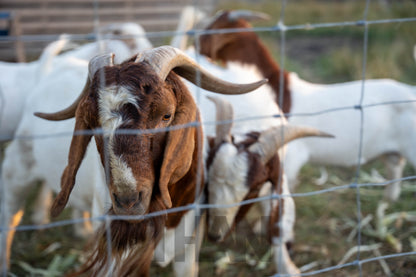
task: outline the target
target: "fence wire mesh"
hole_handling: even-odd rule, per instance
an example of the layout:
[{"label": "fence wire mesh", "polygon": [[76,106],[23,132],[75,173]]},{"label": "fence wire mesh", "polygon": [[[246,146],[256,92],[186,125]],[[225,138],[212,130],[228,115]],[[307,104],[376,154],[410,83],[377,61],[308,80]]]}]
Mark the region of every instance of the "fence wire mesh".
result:
[{"label": "fence wire mesh", "polygon": [[[339,106],[314,112],[296,113],[287,114],[288,118],[303,117],[311,117],[343,111],[352,111],[360,113],[360,127],[356,135],[359,141],[356,164],[351,182],[346,182],[321,189],[315,187],[312,191],[300,192],[293,191],[289,194],[279,194],[275,193],[229,205],[217,205],[197,202],[184,206],[138,216],[126,216],[104,215],[87,218],[81,218],[61,219],[50,223],[39,225],[23,224],[9,229],[9,222],[5,221],[8,213],[4,196],[8,188],[4,186],[3,177],[0,192],[2,213],[1,230],[3,234],[13,231],[20,232],[44,230],[88,222],[98,222],[107,226],[107,233],[109,242],[111,234],[109,226],[112,220],[139,220],[184,211],[195,210],[197,215],[204,211],[208,211],[213,208],[227,208],[274,200],[279,200],[292,196],[296,203],[299,199],[324,195],[334,195],[331,197],[341,197],[341,192],[355,190],[355,217],[352,221],[355,225],[348,236],[355,237],[355,246],[350,249],[343,249],[344,256],[335,257],[329,262],[314,261],[306,265],[297,264],[302,270],[301,276],[322,276],[321,274],[328,273],[332,276],[348,276],[342,270],[355,267],[354,276],[365,276],[370,273],[363,269],[363,265],[377,261],[382,269],[380,276],[409,276],[413,275],[397,275],[385,263],[392,259],[411,259],[409,272],[416,272],[416,259],[415,226],[410,224],[408,238],[415,244],[404,247],[405,251],[383,254],[379,252],[379,244],[366,245],[372,240],[363,237],[368,235],[368,230],[362,230],[367,227],[370,219],[363,214],[363,189],[371,189],[379,187],[384,187],[398,181],[410,181],[409,190],[415,190],[415,184],[416,176],[412,175],[392,180],[383,180],[375,182],[363,182],[362,158],[363,137],[365,132],[364,125],[364,116],[367,110],[381,106],[394,105],[402,105],[415,102],[415,100],[402,100],[365,104],[364,100],[366,93],[366,88],[369,48],[369,39],[372,27],[388,24],[396,26],[416,23],[416,16],[404,16],[399,18],[368,19],[372,1],[367,0],[359,18],[349,21],[342,21],[293,24],[285,22],[293,20],[287,18],[287,6],[293,1],[269,1],[280,7],[280,13],[271,15],[276,24],[245,29],[238,28],[234,29],[210,30],[194,29],[181,31],[155,31],[147,32],[144,37],[150,39],[156,38],[163,41],[175,35],[185,35],[194,41],[197,53],[200,47],[199,42],[199,36],[206,34],[221,34],[241,32],[253,32],[266,35],[277,41],[279,48],[280,63],[281,68],[286,70],[288,47],[287,43],[288,37],[293,32],[305,32],[335,28],[360,28],[362,44],[361,73],[361,91],[359,101],[353,105]],[[65,137],[88,135],[111,135],[105,130],[81,131],[74,133],[69,129],[67,132],[38,133],[27,135],[23,133],[17,133],[12,137],[2,137],[2,141],[29,141]],[[117,130],[117,134],[145,135],[185,128],[195,128],[201,124],[197,122],[192,122],[188,124],[166,128],[146,130]],[[18,36],[12,36],[0,37],[0,43],[14,41],[36,41],[51,42],[57,39],[58,35],[24,35]],[[97,32],[86,34],[72,34],[68,35],[70,41],[99,41],[103,39],[102,33]],[[258,120],[262,120],[266,118],[280,118],[281,114],[271,114],[267,116],[248,116],[243,119],[237,119],[233,122],[241,122],[252,121],[254,126]],[[95,14],[94,21],[95,30],[99,30],[100,20],[100,1],[93,1]],[[402,215],[406,213],[414,224],[415,210],[415,205],[410,203],[411,211],[399,211]],[[43,275],[49,272],[35,271],[37,261],[30,261],[32,272],[26,267],[29,273]],[[5,91],[2,87],[1,96],[1,112],[8,103],[4,96]],[[229,123],[225,121],[218,122],[202,122],[204,126]],[[212,267],[218,266],[218,256],[209,262]],[[297,222],[294,229],[295,235],[298,228],[302,228],[302,222]],[[237,6],[237,1],[228,1],[226,5]],[[2,276],[13,276],[14,274],[5,270]],[[390,1],[373,1],[387,6]],[[111,243],[108,244],[108,256],[112,254]],[[6,268],[7,258],[3,256],[2,265]],[[197,8],[200,4],[195,0],[191,4]],[[6,241],[2,238],[2,248],[6,249]],[[105,168],[108,173],[108,159],[105,159]],[[115,39],[128,37],[116,34]],[[272,276],[287,276],[286,274],[277,273]],[[203,96],[203,92],[199,92],[196,100]],[[203,245],[201,251],[206,247],[212,247],[212,245]],[[247,5],[254,4],[250,1],[244,1]],[[321,246],[325,247],[325,241],[320,241]],[[283,81],[279,90],[283,91]],[[335,259],[342,261],[336,265]],[[284,79],[282,69],[280,78]],[[259,270],[252,266],[253,272]],[[412,11],[416,15],[416,6]],[[368,252],[374,253],[368,257]],[[262,261],[256,261],[257,266]],[[204,177],[198,174],[199,179]],[[297,252],[303,251],[295,248]],[[316,224],[321,224],[318,219]],[[285,101],[281,97],[280,102]],[[308,237],[302,241],[308,241]],[[201,266],[202,271],[206,268]],[[258,275],[267,274],[262,272]]]}]

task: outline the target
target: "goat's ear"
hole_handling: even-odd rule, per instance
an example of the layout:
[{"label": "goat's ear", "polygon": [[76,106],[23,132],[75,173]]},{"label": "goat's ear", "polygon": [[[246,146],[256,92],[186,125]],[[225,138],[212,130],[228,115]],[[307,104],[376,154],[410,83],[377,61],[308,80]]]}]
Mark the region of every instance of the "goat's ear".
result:
[{"label": "goat's ear", "polygon": [[217,54],[220,50],[224,48],[226,45],[231,43],[234,42],[233,34],[232,33],[230,34],[216,34],[212,35],[212,44],[211,51],[210,55],[211,59],[215,60],[218,59]]},{"label": "goat's ear", "polygon": [[55,199],[52,206],[51,210],[51,214],[54,218],[59,215],[65,207],[68,201],[71,192],[74,186],[77,172],[84,156],[88,145],[91,139],[92,135],[90,134],[82,134],[82,131],[88,130],[90,129],[85,118],[84,113],[85,109],[89,109],[84,105],[82,100],[77,110],[76,115],[76,120],[73,137],[71,143],[68,156],[68,164],[65,169],[62,175],[61,180],[61,190]]},{"label": "goat's ear", "polygon": [[[169,131],[164,152],[164,157],[161,169],[159,184],[162,198],[165,205],[168,208],[172,207],[172,203],[168,189],[169,185],[178,182],[189,171],[193,161],[194,151],[198,151],[195,146],[195,142],[198,138],[198,127],[186,127]],[[178,98],[180,102],[177,107],[173,121],[171,126],[183,125],[194,121],[198,118],[197,115],[198,111],[195,103],[189,93],[185,93]]]}]

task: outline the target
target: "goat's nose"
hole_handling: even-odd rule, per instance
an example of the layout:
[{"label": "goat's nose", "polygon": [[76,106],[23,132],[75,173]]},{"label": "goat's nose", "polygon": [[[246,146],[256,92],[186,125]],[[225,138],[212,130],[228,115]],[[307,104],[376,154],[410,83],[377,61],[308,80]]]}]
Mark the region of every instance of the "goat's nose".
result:
[{"label": "goat's nose", "polygon": [[114,201],[116,205],[118,208],[129,209],[138,205],[139,205],[142,200],[142,198],[143,192],[139,191],[141,192],[137,192],[126,194],[127,195],[121,194],[117,194],[113,193]]},{"label": "goat's nose", "polygon": [[208,232],[208,239],[213,242],[217,242],[221,239],[221,235],[217,233]]}]

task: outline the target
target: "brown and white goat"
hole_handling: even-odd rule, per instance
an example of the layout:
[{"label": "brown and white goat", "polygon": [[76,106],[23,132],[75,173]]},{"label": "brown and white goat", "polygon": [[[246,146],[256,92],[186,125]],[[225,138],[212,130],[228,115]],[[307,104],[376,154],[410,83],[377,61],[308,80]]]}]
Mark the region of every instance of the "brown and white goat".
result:
[{"label": "brown and white goat", "polygon": [[233,112],[232,105],[222,97],[209,98],[215,102],[217,108],[218,122],[226,122],[217,126],[216,138],[210,139],[210,150],[207,162],[208,176],[207,186],[209,203],[218,205],[208,211],[208,236],[215,241],[223,240],[245,217],[252,207],[260,202],[238,205],[239,202],[273,194],[282,198],[263,201],[260,203],[263,213],[263,219],[267,219],[265,228],[270,243],[273,249],[275,263],[280,273],[287,274],[299,274],[299,270],[290,258],[288,247],[294,239],[293,227],[295,222],[295,204],[290,194],[277,151],[287,143],[298,138],[310,136],[332,137],[333,136],[312,128],[283,124],[279,126],[275,126],[261,132],[253,132],[246,134],[245,140],[237,141],[231,134]]},{"label": "brown and white goat", "polygon": [[[282,72],[284,80],[283,87],[283,96],[280,95],[280,77],[281,68],[273,62],[273,58],[263,43],[258,43],[259,39],[256,33],[252,31],[246,31],[242,32],[236,32],[200,35],[200,53],[216,61],[220,61],[224,63],[230,61],[234,61],[249,64],[255,64],[263,76],[268,79],[271,87],[274,88],[276,101],[286,115],[290,110],[291,104],[291,95],[289,89],[288,72]],[[243,11],[231,11],[219,12],[207,25],[205,30],[252,28],[252,25],[247,21],[260,20],[265,20],[269,18],[266,14],[253,12]]]},{"label": "brown and white goat", "polygon": [[[239,62],[245,64],[255,65],[265,78],[269,78],[269,84],[273,89],[277,99],[281,98],[280,93],[283,87],[283,102],[281,106],[285,113],[290,113],[288,123],[311,126],[332,134],[337,138],[330,141],[323,141],[318,139],[298,140],[288,145],[284,166],[289,183],[293,187],[296,183],[297,175],[303,165],[309,162],[320,165],[331,165],[347,167],[355,166],[360,163],[365,163],[382,156],[386,166],[387,178],[391,180],[400,179],[407,159],[416,169],[416,148],[414,143],[416,136],[415,128],[416,112],[416,87],[388,79],[378,79],[364,80],[333,84],[314,84],[301,79],[295,72],[282,71],[256,33],[252,31],[217,34],[208,34],[200,37],[201,53],[215,60]],[[218,14],[207,27],[207,30],[234,28],[251,28],[246,11],[241,18],[239,11],[226,11]],[[399,181],[393,181],[386,186],[384,193],[384,199],[391,201],[397,200],[401,190]],[[321,112],[344,107],[350,108],[325,113]],[[312,116],[295,116],[299,114],[316,114]],[[359,136],[361,127],[364,131],[362,137]]]},{"label": "brown and white goat", "polygon": [[[249,92],[264,84],[265,80],[249,84],[239,85],[222,81],[201,68],[191,59],[176,48],[166,46],[143,52],[119,65],[113,63],[114,54],[99,56],[91,60],[89,66],[89,77],[81,94],[69,108],[53,114],[37,113],[37,116],[51,120],[62,120],[75,117],[76,121],[68,158],[68,164],[63,173],[61,181],[61,189],[52,206],[52,215],[58,215],[65,207],[75,182],[76,174],[90,140],[93,135],[107,176],[108,186],[112,204],[108,214],[118,216],[143,216],[153,212],[163,211],[169,208],[181,207],[196,202],[202,189],[204,178],[202,155],[203,136],[199,120],[199,111],[190,93],[179,77],[180,76],[205,89],[222,94],[237,94]],[[155,249],[165,231],[177,227],[188,212],[182,211],[142,219],[138,218],[111,221],[109,231],[104,225],[99,232],[98,241],[93,252],[81,271],[97,276],[107,274],[115,276],[147,276]],[[198,123],[186,129],[182,124]],[[108,253],[108,248],[112,248],[111,259]],[[194,272],[187,272],[188,276],[196,274],[194,267]],[[111,239],[111,245],[107,244],[108,235]],[[162,128],[173,128],[166,132]],[[127,131],[137,131],[134,135]],[[104,133],[94,132],[101,129]],[[88,134],[77,134],[84,131]],[[200,78],[195,77],[200,72]]]}]

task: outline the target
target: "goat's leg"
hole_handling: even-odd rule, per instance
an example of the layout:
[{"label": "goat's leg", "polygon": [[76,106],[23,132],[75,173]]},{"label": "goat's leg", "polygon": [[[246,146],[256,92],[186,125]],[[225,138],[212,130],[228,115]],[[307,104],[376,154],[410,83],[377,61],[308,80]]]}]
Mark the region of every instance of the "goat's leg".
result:
[{"label": "goat's leg", "polygon": [[93,234],[94,230],[92,225],[89,219],[92,215],[87,211],[82,211],[76,208],[73,208],[72,213],[72,217],[75,221],[75,219],[80,219],[81,217],[85,221],[79,224],[74,224],[75,233],[78,237],[82,238],[86,238]]},{"label": "goat's leg", "polygon": [[[273,246],[274,260],[279,273],[288,274],[300,274],[300,271],[291,258],[287,247],[293,243],[294,239],[294,227],[296,215],[295,208],[295,203],[292,197],[288,196],[282,199],[278,200],[274,200],[273,205],[273,210],[276,212],[276,208],[283,204],[283,209],[278,209],[277,211],[279,212],[278,221],[273,223],[275,228],[279,228],[279,235],[273,234],[272,241]],[[282,181],[282,195],[289,195],[290,193],[285,177]]]},{"label": "goat's leg", "polygon": [[279,243],[280,239],[276,239],[276,240],[273,244],[273,248],[274,260],[278,270],[279,275],[280,274],[288,274],[293,275],[300,274],[300,270],[298,268],[294,263],[291,258],[288,250],[285,243]]},{"label": "goat's leg", "polygon": [[284,210],[283,208],[283,213],[280,219],[281,223],[280,232],[280,236],[277,238],[273,238],[273,246],[274,260],[279,273],[286,274],[300,274],[300,271],[292,260],[289,253],[287,246],[292,244],[294,240],[294,231],[293,231],[295,220],[295,207],[294,203],[293,198],[287,197],[283,199]]},{"label": "goat's leg", "polygon": [[175,276],[194,276],[194,277],[198,276],[199,268],[199,253],[202,242],[204,237],[204,233],[206,220],[206,215],[204,211],[199,218],[195,217],[195,214],[192,210],[191,214],[199,221],[193,220],[194,230],[192,236],[193,243],[183,245],[184,249],[184,254],[179,256],[175,258],[173,265]]},{"label": "goat's leg", "polygon": [[[287,247],[293,243],[294,237],[294,231],[293,231],[295,220],[295,204],[292,197],[286,197],[282,199],[267,201],[262,201],[261,205],[264,216],[269,216],[271,221],[268,227],[272,237],[272,246],[274,258],[274,261],[279,273],[286,274],[298,274],[301,272],[294,263],[291,258]],[[282,195],[290,195],[287,182],[285,175],[281,181],[282,191]],[[271,183],[267,181],[260,192],[260,196],[262,196],[270,194]],[[283,205],[283,209],[279,209],[280,205]]]},{"label": "goat's leg", "polygon": [[12,244],[16,230],[15,229],[20,223],[24,213],[23,209],[22,209],[13,215],[10,221],[9,225],[9,229],[6,233],[6,260],[5,260],[7,264],[6,265],[8,269],[10,265],[11,252]]},{"label": "goat's leg", "polygon": [[304,165],[308,162],[310,158],[308,150],[304,145],[302,141],[293,141],[288,145],[286,147],[286,151],[285,155],[280,157],[284,157],[282,165],[284,171],[289,185],[290,191],[294,191],[298,185],[298,181],[297,177],[299,172]]},{"label": "goat's leg", "polygon": [[[42,183],[41,187],[36,199],[34,212],[32,218],[33,223],[38,225],[50,223],[50,210],[52,205],[53,195],[52,191],[49,186],[44,183]],[[86,220],[81,224],[74,224],[75,235],[81,238],[86,238],[93,233],[93,227],[88,218],[92,217],[88,211],[82,211],[74,207],[72,213],[72,217],[74,220],[82,218]]]},{"label": "goat's leg", "polygon": [[50,210],[52,203],[53,194],[51,189],[44,183],[42,183],[38,194],[35,203],[35,207],[36,207],[33,212],[32,219],[33,223],[38,225],[50,223]]},{"label": "goat's leg", "polygon": [[[18,226],[23,216],[23,207],[29,191],[28,188],[33,181],[31,178],[31,167],[32,169],[31,156],[32,142],[28,140],[22,140],[18,141],[12,141],[6,150],[2,166],[2,177],[3,195],[1,195],[2,199],[2,219],[1,224],[10,228],[2,232],[1,231],[0,260],[0,267],[4,270],[8,269],[11,253],[11,247],[15,232],[14,228]],[[8,268],[5,269],[3,265]]]},{"label": "goat's leg", "polygon": [[[383,160],[385,164],[386,168],[386,177],[390,180],[400,179],[402,176],[404,167],[406,163],[406,159],[397,153],[390,153],[385,156]],[[399,198],[401,190],[400,181],[396,181],[387,185],[384,191],[384,199],[388,201],[393,202]]]},{"label": "goat's leg", "polygon": [[[0,266],[3,270],[8,270],[11,256],[11,252],[12,244],[16,230],[15,229],[20,223],[24,213],[24,209],[19,206],[21,205],[23,206],[26,194],[22,193],[19,197],[15,197],[12,190],[10,194],[8,190],[6,185],[5,190],[3,195],[5,200],[5,211],[2,211],[3,215],[2,224],[4,223],[4,226],[8,225],[8,230],[1,231],[0,259],[1,257]],[[23,198],[20,197],[23,196]]]}]

